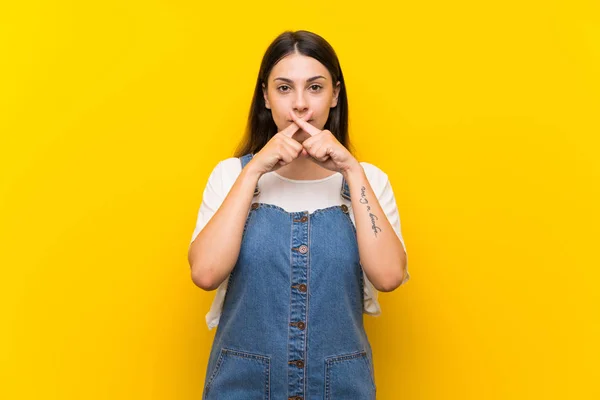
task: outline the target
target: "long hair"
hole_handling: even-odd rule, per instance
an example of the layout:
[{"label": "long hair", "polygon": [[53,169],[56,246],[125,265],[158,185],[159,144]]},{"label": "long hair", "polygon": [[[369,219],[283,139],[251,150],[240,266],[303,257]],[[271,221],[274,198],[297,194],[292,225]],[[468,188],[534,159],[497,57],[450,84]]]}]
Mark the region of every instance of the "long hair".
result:
[{"label": "long hair", "polygon": [[336,106],[330,109],[328,119],[323,129],[331,131],[338,141],[352,153],[351,146],[348,135],[348,104],[345,83],[340,63],[332,46],[322,37],[314,33],[303,30],[296,31],[286,31],[277,36],[269,46],[263,57],[257,79],[244,136],[234,153],[234,157],[240,157],[248,153],[255,153],[261,150],[264,146],[278,131],[270,110],[266,108],[263,93],[262,83],[268,88],[268,77],[274,65],[287,55],[296,52],[302,55],[314,58],[325,66],[331,75],[334,88],[336,81],[341,82]]}]

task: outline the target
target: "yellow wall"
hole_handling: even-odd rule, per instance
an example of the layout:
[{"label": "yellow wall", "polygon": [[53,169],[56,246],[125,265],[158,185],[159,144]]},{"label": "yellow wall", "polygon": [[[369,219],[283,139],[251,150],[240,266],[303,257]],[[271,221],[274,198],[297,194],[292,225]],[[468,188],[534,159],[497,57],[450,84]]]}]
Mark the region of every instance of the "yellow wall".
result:
[{"label": "yellow wall", "polygon": [[308,29],[323,35],[337,49],[347,81],[351,111],[351,134],[361,160],[373,162],[389,174],[396,196],[408,251],[411,280],[397,291],[381,294],[382,317],[364,317],[373,346],[379,399],[599,399],[599,223],[600,7],[596,1],[438,1],[395,4],[333,2],[212,4],[195,1],[37,1],[3,2],[0,8],[0,293],[0,399],[198,399],[201,393],[209,350],[215,330],[208,332],[204,318],[215,292],[204,292],[192,284],[186,254],[207,176],[217,161],[230,156],[242,133],[261,57],[269,42],[284,29]]}]

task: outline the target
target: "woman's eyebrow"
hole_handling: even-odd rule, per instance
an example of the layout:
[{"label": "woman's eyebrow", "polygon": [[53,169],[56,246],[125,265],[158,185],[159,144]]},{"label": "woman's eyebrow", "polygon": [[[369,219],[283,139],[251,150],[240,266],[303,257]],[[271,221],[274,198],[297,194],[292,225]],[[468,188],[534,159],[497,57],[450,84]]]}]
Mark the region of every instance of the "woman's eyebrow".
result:
[{"label": "woman's eyebrow", "polygon": [[[292,83],[294,82],[290,79],[282,77],[281,77],[274,78],[274,81],[279,80],[281,80],[288,83]],[[311,82],[320,78],[327,79],[323,76],[319,75],[318,76],[314,76],[306,80],[306,82]]]}]

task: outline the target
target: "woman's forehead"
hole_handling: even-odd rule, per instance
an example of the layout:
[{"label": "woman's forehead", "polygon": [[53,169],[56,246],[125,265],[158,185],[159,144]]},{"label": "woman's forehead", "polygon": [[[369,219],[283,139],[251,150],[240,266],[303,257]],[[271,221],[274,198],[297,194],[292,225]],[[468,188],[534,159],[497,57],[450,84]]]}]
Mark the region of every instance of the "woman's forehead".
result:
[{"label": "woman's forehead", "polygon": [[282,58],[279,62],[275,64],[270,74],[270,80],[274,80],[277,78],[283,78],[295,81],[303,82],[320,76],[326,80],[330,79],[330,75],[326,67],[317,60],[311,57],[300,55],[295,53]]}]

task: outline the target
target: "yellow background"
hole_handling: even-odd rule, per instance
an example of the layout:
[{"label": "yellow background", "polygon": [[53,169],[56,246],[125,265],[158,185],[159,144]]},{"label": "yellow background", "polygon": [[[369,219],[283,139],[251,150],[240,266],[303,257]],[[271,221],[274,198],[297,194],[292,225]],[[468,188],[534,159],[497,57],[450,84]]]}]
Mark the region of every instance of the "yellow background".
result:
[{"label": "yellow background", "polygon": [[215,292],[205,292],[192,284],[186,255],[207,176],[218,161],[230,157],[242,134],[260,61],[269,42],[284,29],[307,29],[323,35],[337,51],[346,78],[351,114],[351,136],[361,161],[373,162],[389,175],[395,192],[409,257],[410,282],[393,292],[379,294],[383,312],[379,318],[364,316],[373,347],[379,399],[600,399],[599,226],[600,5],[596,0],[532,1],[324,2],[283,3],[274,1],[206,4],[200,1],[4,1],[0,7],[0,315],[1,399],[199,399],[214,331],[208,331],[204,318]]}]

